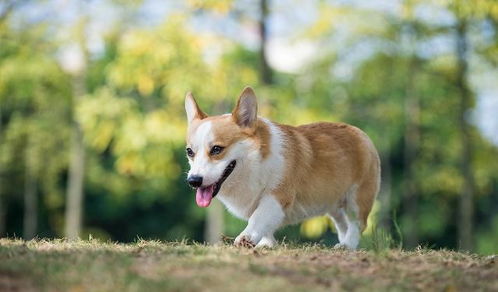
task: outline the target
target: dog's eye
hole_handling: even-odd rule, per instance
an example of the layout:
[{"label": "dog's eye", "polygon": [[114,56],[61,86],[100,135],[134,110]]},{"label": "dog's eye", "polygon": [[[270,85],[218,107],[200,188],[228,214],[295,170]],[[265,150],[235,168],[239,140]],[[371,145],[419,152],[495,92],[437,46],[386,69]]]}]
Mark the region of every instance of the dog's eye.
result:
[{"label": "dog's eye", "polygon": [[217,155],[221,153],[223,151],[224,147],[216,145],[212,147],[210,151],[210,155]]},{"label": "dog's eye", "polygon": [[194,157],[195,155],[195,154],[191,148],[186,148],[186,152],[189,157]]}]

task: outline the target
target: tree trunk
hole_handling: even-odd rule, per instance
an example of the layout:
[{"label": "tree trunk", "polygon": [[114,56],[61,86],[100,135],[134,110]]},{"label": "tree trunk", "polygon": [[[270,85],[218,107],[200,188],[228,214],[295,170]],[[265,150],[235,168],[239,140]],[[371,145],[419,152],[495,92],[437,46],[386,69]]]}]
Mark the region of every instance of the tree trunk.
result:
[{"label": "tree trunk", "polygon": [[[5,236],[6,228],[6,210],[5,206],[6,202],[4,198],[3,189],[2,191],[3,181],[3,167],[1,163],[0,164],[0,238],[4,236]],[[0,149],[3,142],[3,131],[2,114],[1,107],[0,109]]]},{"label": "tree trunk", "polygon": [[418,226],[419,222],[418,194],[417,179],[414,172],[416,159],[419,147],[420,139],[420,108],[419,99],[416,92],[415,79],[414,81],[417,68],[417,61],[414,55],[408,65],[408,83],[406,89],[404,106],[405,110],[404,158],[404,175],[403,179],[404,201],[404,208],[409,224],[406,228],[406,232],[405,243],[407,248],[415,248],[419,242]]},{"label": "tree trunk", "polygon": [[269,14],[268,3],[269,0],[260,0],[260,18],[259,23],[260,41],[261,39],[260,48],[260,78],[262,83],[266,85],[272,84],[273,80],[272,71],[268,64],[267,53],[267,44],[268,36],[267,19]]},{"label": "tree trunk", "polygon": [[[379,226],[383,228],[387,231],[390,231],[392,226],[391,217],[392,205],[392,178],[390,160],[391,153],[390,152],[390,147],[386,147],[388,148],[380,154],[381,158],[382,171],[381,190],[379,196],[379,201],[381,206],[379,220]],[[392,220],[396,220],[393,217]]]},{"label": "tree trunk", "polygon": [[458,123],[460,132],[461,146],[461,159],[460,164],[463,181],[462,192],[460,197],[458,231],[459,249],[471,251],[473,248],[473,228],[474,202],[475,184],[472,167],[472,148],[470,128],[467,118],[468,113],[471,106],[472,98],[470,90],[467,83],[468,65],[468,54],[467,25],[465,20],[460,19],[457,24],[456,35],[457,73],[456,81],[460,94],[460,104],[458,114]]},{"label": "tree trunk", "polygon": [[78,238],[82,229],[83,199],[84,195],[83,190],[84,185],[85,163],[85,151],[83,139],[83,133],[80,125],[76,118],[75,110],[80,101],[87,92],[86,83],[86,67],[89,60],[89,52],[86,43],[86,29],[89,18],[85,15],[80,18],[75,36],[81,54],[82,62],[81,68],[77,68],[73,74],[73,124],[71,142],[70,162],[68,175],[67,196],[65,219],[65,236],[69,239],[73,240]]},{"label": "tree trunk", "polygon": [[[80,236],[82,222],[83,186],[85,162],[85,153],[83,141],[83,136],[81,128],[78,122],[74,121],[72,132],[70,159],[70,163],[68,176],[67,197],[65,219],[65,236],[69,239],[76,239]],[[81,96],[79,86],[80,81],[75,81],[75,96]]]},{"label": "tree trunk", "polygon": [[402,53],[408,53],[409,57],[406,66],[406,82],[404,98],[404,117],[405,121],[404,142],[404,169],[402,181],[403,198],[402,204],[406,220],[404,226],[404,244],[406,248],[415,248],[419,243],[419,212],[418,208],[419,202],[417,178],[415,174],[415,165],[420,143],[420,101],[418,96],[416,80],[419,64],[415,50],[417,38],[417,33],[415,25],[412,19],[414,8],[410,2],[406,2],[405,7],[408,12],[407,18],[401,28],[401,35]]},{"label": "tree trunk", "polygon": [[38,221],[38,206],[37,189],[37,185],[35,173],[33,163],[33,156],[29,153],[31,145],[28,141],[25,162],[26,160],[25,171],[24,194],[24,207],[23,230],[23,238],[26,240],[30,240],[36,236]]},{"label": "tree trunk", "polygon": [[223,207],[218,200],[214,200],[210,206],[207,211],[207,217],[204,237],[207,243],[212,244],[216,244],[220,242],[222,233],[224,228]]},{"label": "tree trunk", "polygon": [[0,190],[0,238],[1,238],[5,236],[6,228],[6,214],[5,209],[6,211],[5,205],[5,201],[1,192],[1,188]]},{"label": "tree trunk", "polygon": [[[0,183],[0,238],[4,237],[5,236],[6,228],[6,214],[5,209],[6,211],[5,204],[5,200],[4,200],[1,188],[1,181]],[[0,179],[1,180],[1,176]]]}]

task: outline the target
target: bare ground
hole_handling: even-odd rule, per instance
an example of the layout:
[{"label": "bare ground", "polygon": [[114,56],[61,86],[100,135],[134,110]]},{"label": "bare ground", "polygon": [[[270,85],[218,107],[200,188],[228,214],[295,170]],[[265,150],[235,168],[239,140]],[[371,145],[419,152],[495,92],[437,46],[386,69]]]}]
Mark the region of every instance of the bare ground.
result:
[{"label": "bare ground", "polygon": [[28,241],[0,239],[0,291],[200,291],[393,291],[498,291],[498,256],[482,256],[442,250],[429,250],[423,249],[411,252],[395,250],[385,250],[381,252],[336,250],[321,246],[292,246],[284,245],[272,250],[256,250],[245,248],[237,248],[227,245],[213,246],[179,243],[163,243],[152,241],[143,241],[132,244],[118,244],[89,241],[68,242],[64,241]]}]

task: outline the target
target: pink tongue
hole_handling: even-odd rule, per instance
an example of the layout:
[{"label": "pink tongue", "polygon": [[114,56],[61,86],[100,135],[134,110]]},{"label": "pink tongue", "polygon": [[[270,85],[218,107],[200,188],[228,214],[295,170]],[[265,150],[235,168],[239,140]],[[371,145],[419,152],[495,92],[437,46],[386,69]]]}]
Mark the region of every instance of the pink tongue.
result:
[{"label": "pink tongue", "polygon": [[196,193],[196,202],[199,207],[207,207],[209,206],[212,199],[213,194],[214,190],[214,184],[212,185],[207,187],[201,188],[197,188]]}]

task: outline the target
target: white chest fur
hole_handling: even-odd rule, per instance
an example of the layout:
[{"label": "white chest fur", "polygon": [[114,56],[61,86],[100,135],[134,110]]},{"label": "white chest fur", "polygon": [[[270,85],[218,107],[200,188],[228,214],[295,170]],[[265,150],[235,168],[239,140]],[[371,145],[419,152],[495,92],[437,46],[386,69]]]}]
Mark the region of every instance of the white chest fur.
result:
[{"label": "white chest fur", "polygon": [[226,195],[220,194],[218,195],[218,199],[223,203],[230,213],[237,217],[241,219],[248,220],[251,212],[254,207],[251,207],[256,204],[255,200],[249,199],[254,195],[249,193],[240,193],[236,196],[243,196],[247,199],[239,198],[235,196]]},{"label": "white chest fur", "polygon": [[231,213],[237,217],[247,220],[256,207],[262,196],[266,194],[271,194],[271,191],[276,188],[282,179],[285,168],[285,163],[282,151],[283,135],[279,129],[269,121],[262,119],[270,127],[270,154],[264,160],[258,148],[249,150],[248,155],[238,161],[236,167],[231,175],[231,178],[224,183],[218,195],[218,199],[222,202]]}]

